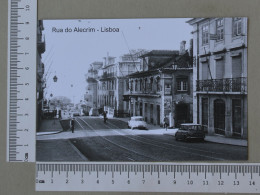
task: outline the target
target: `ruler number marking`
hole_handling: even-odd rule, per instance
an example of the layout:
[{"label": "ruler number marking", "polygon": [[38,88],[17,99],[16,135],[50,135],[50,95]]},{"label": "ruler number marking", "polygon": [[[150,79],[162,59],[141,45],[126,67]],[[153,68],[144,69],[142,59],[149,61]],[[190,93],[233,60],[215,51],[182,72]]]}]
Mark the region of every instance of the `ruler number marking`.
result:
[{"label": "ruler number marking", "polygon": [[240,185],[239,181],[238,180],[234,180],[236,181],[233,181],[233,185],[236,186]]},{"label": "ruler number marking", "polygon": [[25,7],[25,11],[30,11],[30,5],[26,5]]}]

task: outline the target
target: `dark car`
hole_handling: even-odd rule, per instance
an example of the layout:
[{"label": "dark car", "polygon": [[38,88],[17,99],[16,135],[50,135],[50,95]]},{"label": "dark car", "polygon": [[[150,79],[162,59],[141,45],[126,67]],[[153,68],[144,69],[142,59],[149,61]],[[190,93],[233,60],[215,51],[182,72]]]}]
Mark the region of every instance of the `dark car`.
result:
[{"label": "dark car", "polygon": [[184,140],[186,141],[190,139],[198,139],[202,141],[203,141],[205,137],[205,133],[202,126],[199,124],[187,123],[185,124],[181,124],[180,127],[175,134],[175,139],[178,140]]}]

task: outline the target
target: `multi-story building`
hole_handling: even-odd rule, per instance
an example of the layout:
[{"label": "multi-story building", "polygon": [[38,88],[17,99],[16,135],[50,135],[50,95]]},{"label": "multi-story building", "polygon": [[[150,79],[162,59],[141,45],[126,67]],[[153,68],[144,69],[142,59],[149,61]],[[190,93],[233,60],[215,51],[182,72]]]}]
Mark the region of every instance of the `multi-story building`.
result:
[{"label": "multi-story building", "polygon": [[41,121],[43,104],[44,96],[44,89],[46,84],[43,78],[44,72],[44,65],[42,61],[42,55],[45,51],[45,40],[43,34],[42,36],[42,32],[44,29],[42,20],[38,20],[37,31],[37,79],[36,83],[37,97],[37,130],[39,126]]},{"label": "multi-story building", "polygon": [[98,80],[98,71],[102,68],[103,64],[103,62],[92,62],[94,63],[90,64],[90,67],[87,74],[85,76],[87,84],[86,89],[86,93],[84,96],[85,101],[86,105],[86,111],[89,112],[91,108],[97,108],[97,98],[98,94],[97,90]]},{"label": "multi-story building", "polygon": [[114,57],[107,55],[109,56],[104,57],[103,59],[103,63],[102,72],[99,73],[99,80],[97,88],[98,92],[97,99],[98,107],[100,110],[104,109],[109,112],[110,115],[114,115],[114,110],[117,104],[118,100],[116,96],[115,95],[116,91],[118,88],[116,80],[116,63],[115,61],[116,57]]},{"label": "multi-story building", "polygon": [[120,56],[119,60],[117,63],[117,82],[118,86],[117,95],[119,103],[117,106],[115,115],[118,116],[125,117],[129,115],[129,103],[126,101],[124,101],[123,95],[129,91],[129,82],[128,75],[129,75],[136,72],[140,72],[142,69],[141,63],[139,57],[141,55],[145,52],[147,52],[145,50],[141,50],[132,54],[126,54],[122,56]]},{"label": "multi-story building", "polygon": [[149,123],[157,125],[162,125],[164,116],[170,117],[170,127],[177,126],[179,123],[192,121],[192,67],[189,53],[185,49],[185,42],[181,42],[181,51],[171,50],[153,50],[141,56],[142,61],[141,66],[144,69],[140,72],[134,73],[129,75],[129,92],[124,94],[125,99],[129,99],[130,111],[131,116],[143,116],[145,120]]},{"label": "multi-story building", "polygon": [[98,108],[104,108],[111,115],[123,117],[128,115],[129,111],[128,104],[123,101],[123,96],[124,92],[128,91],[128,80],[127,75],[141,70],[140,61],[137,57],[144,51],[139,51],[134,54],[127,54],[120,56],[118,61],[116,61],[116,58],[110,56],[104,57],[104,61],[102,71],[98,72],[99,77],[98,86],[98,95],[97,100]]},{"label": "multi-story building", "polygon": [[247,18],[195,18],[186,22],[193,26],[193,35],[194,45],[193,49],[194,59],[193,76],[194,80],[193,87],[195,89],[193,95],[194,98],[193,103],[193,121],[196,123],[201,123],[207,130],[209,134],[220,134],[229,137],[236,137],[247,138]]}]

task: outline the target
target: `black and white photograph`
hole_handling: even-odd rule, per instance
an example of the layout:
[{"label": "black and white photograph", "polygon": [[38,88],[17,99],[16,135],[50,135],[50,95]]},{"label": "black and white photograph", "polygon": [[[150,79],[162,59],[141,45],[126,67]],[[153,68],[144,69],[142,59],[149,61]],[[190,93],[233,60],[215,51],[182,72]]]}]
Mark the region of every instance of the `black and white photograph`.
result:
[{"label": "black and white photograph", "polygon": [[248,142],[247,61],[248,20],[244,17],[232,18],[187,18],[109,19],[37,20],[37,118],[36,141],[36,162],[80,162],[96,161],[109,162],[166,162],[189,161],[217,161],[248,160]]}]

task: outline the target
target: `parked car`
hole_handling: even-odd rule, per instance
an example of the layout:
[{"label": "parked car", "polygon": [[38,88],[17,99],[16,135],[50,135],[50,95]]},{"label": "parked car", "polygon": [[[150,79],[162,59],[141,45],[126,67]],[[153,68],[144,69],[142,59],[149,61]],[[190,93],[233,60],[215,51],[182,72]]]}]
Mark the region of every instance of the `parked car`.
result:
[{"label": "parked car", "polygon": [[99,114],[98,109],[92,108],[91,108],[89,112],[89,116],[98,116]]},{"label": "parked car", "polygon": [[185,124],[181,124],[180,127],[175,134],[175,139],[178,140],[184,140],[186,141],[190,139],[199,139],[203,141],[205,137],[205,133],[203,129],[202,125],[198,124],[188,123],[183,123]]},{"label": "parked car", "polygon": [[145,122],[143,117],[141,116],[133,116],[135,117],[131,117],[131,118],[128,122],[128,128],[131,128],[132,130],[136,128],[141,129],[147,129],[147,123]]}]

